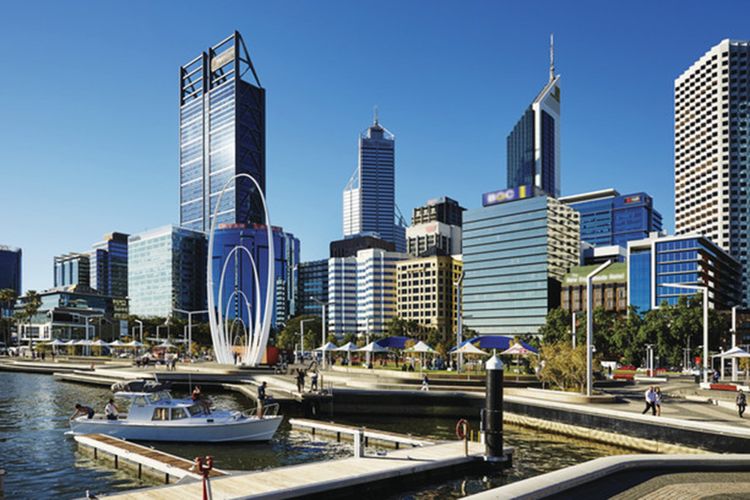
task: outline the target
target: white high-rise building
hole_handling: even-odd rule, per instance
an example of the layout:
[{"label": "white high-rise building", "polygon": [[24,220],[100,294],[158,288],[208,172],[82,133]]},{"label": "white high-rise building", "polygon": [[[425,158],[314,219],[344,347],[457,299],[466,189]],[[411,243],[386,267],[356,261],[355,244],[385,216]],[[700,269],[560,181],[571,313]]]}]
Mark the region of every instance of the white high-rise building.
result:
[{"label": "white high-rise building", "polygon": [[396,299],[396,263],[406,257],[404,254],[380,249],[367,249],[358,251],[356,257],[329,258],[328,292],[329,296],[328,321],[329,332],[339,336],[350,333],[380,335],[384,333],[388,322],[397,314]]},{"label": "white high-rise building", "polygon": [[725,39],[711,49],[675,80],[675,231],[677,235],[696,233],[707,237],[742,263],[743,269],[742,287],[744,304],[750,303],[748,249],[750,238],[747,222],[750,203],[747,186],[750,169],[750,156],[748,149],[750,130],[750,42]]}]

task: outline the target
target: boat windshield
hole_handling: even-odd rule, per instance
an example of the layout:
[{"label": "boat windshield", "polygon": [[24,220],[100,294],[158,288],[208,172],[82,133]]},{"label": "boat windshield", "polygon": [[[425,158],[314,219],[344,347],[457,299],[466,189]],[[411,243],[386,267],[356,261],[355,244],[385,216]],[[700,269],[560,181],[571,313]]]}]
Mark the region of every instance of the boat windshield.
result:
[{"label": "boat windshield", "polygon": [[199,404],[195,404],[190,406],[187,409],[192,417],[193,416],[200,414],[204,411],[204,407]]},{"label": "boat windshield", "polygon": [[145,396],[148,403],[153,404],[163,401],[168,401],[172,399],[168,392],[164,391],[157,391],[159,392],[150,393]]}]

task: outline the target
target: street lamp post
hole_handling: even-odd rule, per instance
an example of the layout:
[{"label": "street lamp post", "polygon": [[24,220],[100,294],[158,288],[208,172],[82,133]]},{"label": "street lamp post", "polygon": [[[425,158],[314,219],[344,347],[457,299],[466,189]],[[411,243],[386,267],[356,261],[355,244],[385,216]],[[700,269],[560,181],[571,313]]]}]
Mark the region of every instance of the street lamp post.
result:
[{"label": "street lamp post", "polygon": [[586,276],[587,298],[587,312],[586,353],[587,367],[586,376],[586,391],[588,397],[592,396],[593,390],[593,301],[592,281],[595,276],[611,264],[613,260],[609,259]]},{"label": "street lamp post", "polygon": [[143,323],[141,320],[137,319],[134,320],[139,326],[140,342],[143,343]]},{"label": "street lamp post", "polygon": [[[731,330],[732,334],[732,348],[734,348],[738,345],[736,344],[737,336],[737,310],[739,306],[736,305],[732,307],[732,326]],[[732,357],[732,381],[737,381],[737,359]],[[723,366],[723,359],[722,361],[722,368]]]},{"label": "street lamp post", "polygon": [[[456,307],[457,323],[456,342],[457,340],[456,349],[458,350],[463,342],[462,321],[462,283],[464,276],[464,271],[462,270],[457,281],[453,282],[456,292]],[[463,362],[463,353],[459,352],[457,359],[457,371],[461,373]]]},{"label": "street lamp post", "polygon": [[646,344],[646,355],[647,375],[651,377],[655,374],[653,372],[654,370],[653,350],[654,344]]},{"label": "street lamp post", "polygon": [[572,315],[572,329],[571,327],[572,333],[572,346],[575,350],[576,346],[576,336],[577,330],[576,332],[577,327],[576,320],[576,312],[573,312]]},{"label": "street lamp post", "polygon": [[708,287],[700,285],[688,285],[669,283],[671,284],[662,284],[662,286],[702,291],[703,295],[703,374],[703,382],[707,384],[708,383],[709,355],[708,320]]},{"label": "street lamp post", "polygon": [[[192,340],[192,314],[203,314],[208,313],[208,310],[200,310],[190,311],[184,310],[177,308],[173,308],[173,311],[185,314],[187,314],[188,318],[188,356],[191,352]],[[250,321],[250,317],[248,320]]]},{"label": "street lamp post", "polygon": [[[321,333],[322,337],[321,346],[325,346],[327,337],[327,332],[326,313],[327,303],[320,300],[315,297],[310,296],[309,298],[315,302],[321,305],[322,311],[322,319],[321,317],[322,324]],[[326,354],[327,353],[323,352],[323,369],[327,368],[326,367]]]}]

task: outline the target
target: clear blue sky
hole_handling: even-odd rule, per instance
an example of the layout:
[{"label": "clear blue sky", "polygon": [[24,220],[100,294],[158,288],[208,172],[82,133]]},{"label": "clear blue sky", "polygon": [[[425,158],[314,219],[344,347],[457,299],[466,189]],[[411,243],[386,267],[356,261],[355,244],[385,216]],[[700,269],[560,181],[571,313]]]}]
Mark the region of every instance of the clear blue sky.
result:
[{"label": "clear blue sky", "polygon": [[151,1],[87,2],[12,2],[4,6],[0,22],[0,43],[3,49],[0,83],[0,198],[5,216],[0,227],[0,243],[24,248],[24,290],[51,287],[53,255],[87,249],[109,231],[135,232],[178,221],[178,67],[237,28],[243,34],[267,94],[267,188],[272,221],[301,238],[303,260],[325,258],[329,241],[341,237],[341,191],[357,164],[357,134],[370,123],[373,105],[379,105],[381,122],[396,134],[397,201],[405,215],[428,199],[447,194],[469,208],[481,205],[481,193],[505,186],[505,139],[518,117],[548,79],[548,33],[555,32],[557,70],[562,76],[562,182],[564,195],[612,186],[623,192],[643,190],[652,194],[670,230],[673,226],[672,80],[722,38],[750,38],[748,2],[649,1],[639,2],[591,2],[403,1],[155,2]]}]

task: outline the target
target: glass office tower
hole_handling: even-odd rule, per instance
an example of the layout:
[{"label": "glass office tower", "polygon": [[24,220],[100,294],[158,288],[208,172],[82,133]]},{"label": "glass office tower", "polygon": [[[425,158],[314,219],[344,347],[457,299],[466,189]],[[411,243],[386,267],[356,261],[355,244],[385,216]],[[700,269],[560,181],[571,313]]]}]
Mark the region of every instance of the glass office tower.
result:
[{"label": "glass office tower", "polygon": [[693,290],[670,287],[671,283],[688,285],[707,286],[709,290],[709,306],[716,309],[727,309],[742,302],[741,287],[742,266],[737,260],[705,237],[697,235],[657,237],[628,242],[628,303],[638,308],[639,312],[643,313],[664,303],[675,305],[682,295],[691,296],[699,292]]},{"label": "glass office tower", "polygon": [[560,96],[559,75],[554,75],[553,51],[551,46],[550,75],[549,81],[526,110],[507,138],[507,188],[514,188],[524,185],[532,185],[550,195],[556,197],[560,196]]},{"label": "glass office tower", "polygon": [[306,315],[322,315],[322,307],[321,303],[328,304],[328,259],[321,260],[320,260],[299,263],[299,278],[298,287],[299,313]]},{"label": "glass office tower", "polygon": [[54,256],[54,288],[76,285],[90,286],[90,260],[88,255],[79,253],[71,253],[60,256]]},{"label": "glass office tower", "polygon": [[90,285],[102,294],[117,297],[128,297],[128,234],[115,232],[105,236],[104,241],[94,244],[90,256]]},{"label": "glass office tower", "polygon": [[[219,194],[227,182],[236,174],[247,173],[254,177],[265,195],[265,89],[262,88],[243,40],[238,31],[180,68],[180,226],[204,232],[209,232],[210,222]],[[246,178],[230,182],[218,212],[217,223],[264,223],[263,208],[253,183]],[[248,76],[253,76],[254,84],[246,80]]]},{"label": "glass office tower", "polygon": [[13,289],[19,297],[22,292],[22,249],[4,245],[0,245],[0,289]]},{"label": "glass office tower", "polygon": [[598,191],[563,197],[559,199],[581,214],[581,240],[594,246],[604,246],[615,245],[626,246],[628,241],[643,239],[648,237],[651,232],[660,232],[662,228],[662,216],[653,206],[653,199],[647,194],[642,192],[624,195],[613,189],[607,189]]},{"label": "glass office tower", "polygon": [[343,193],[344,216],[343,220],[345,237],[361,235],[373,235],[394,244],[397,251],[405,251],[405,227],[396,223],[395,184],[395,136],[389,131],[381,126],[376,117],[374,123],[359,138],[359,166],[350,179]]}]

